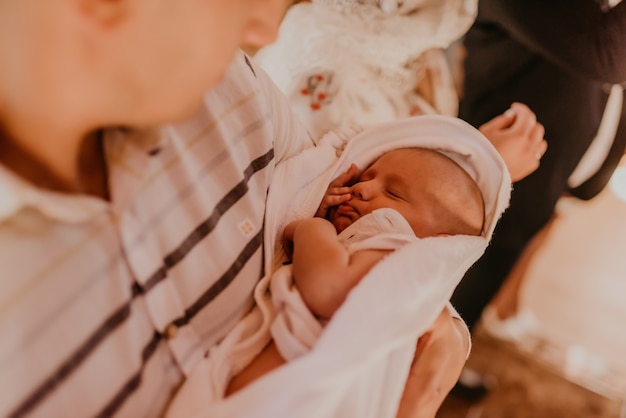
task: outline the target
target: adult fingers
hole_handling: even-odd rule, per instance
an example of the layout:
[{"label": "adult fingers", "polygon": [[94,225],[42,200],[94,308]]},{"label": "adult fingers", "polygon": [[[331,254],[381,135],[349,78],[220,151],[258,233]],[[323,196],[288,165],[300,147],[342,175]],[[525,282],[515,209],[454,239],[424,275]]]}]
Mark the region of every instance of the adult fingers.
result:
[{"label": "adult fingers", "polygon": [[510,130],[521,136],[529,136],[537,124],[536,114],[527,106],[521,103],[516,103],[511,104],[511,109],[515,114],[515,118],[513,122],[510,127]]},{"label": "adult fingers", "polygon": [[541,159],[547,150],[548,146],[547,141],[543,140],[539,143],[535,156],[538,160]]},{"label": "adult fingers", "polygon": [[532,130],[530,134],[529,143],[530,152],[532,152],[535,159],[539,161],[547,149],[547,143],[544,138],[545,130],[544,126],[540,123],[536,123]]},{"label": "adult fingers", "polygon": [[544,140],[545,130],[544,126],[540,123],[537,122],[533,127],[530,134],[531,144],[535,145],[539,143]]},{"label": "adult fingers", "polygon": [[512,124],[515,119],[515,112],[511,109],[509,109],[502,114],[495,117],[489,121],[480,126],[479,129],[482,132],[488,132],[494,130],[500,130],[508,128]]}]

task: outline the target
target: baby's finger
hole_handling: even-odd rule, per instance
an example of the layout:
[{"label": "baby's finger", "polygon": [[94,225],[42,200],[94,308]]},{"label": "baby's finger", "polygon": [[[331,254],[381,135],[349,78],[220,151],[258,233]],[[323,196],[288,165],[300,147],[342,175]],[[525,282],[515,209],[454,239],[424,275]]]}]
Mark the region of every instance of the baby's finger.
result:
[{"label": "baby's finger", "polygon": [[357,179],[358,175],[358,168],[356,164],[352,163],[348,169],[347,171],[349,183]]},{"label": "baby's finger", "polygon": [[351,193],[351,188],[347,186],[342,186],[340,187],[329,187],[327,191],[327,196],[330,195],[350,195]]},{"label": "baby's finger", "polygon": [[357,166],[353,163],[346,171],[340,175],[330,183],[330,187],[336,187],[349,185],[352,181],[356,179],[357,175]]},{"label": "baby's finger", "polygon": [[343,194],[329,195],[328,194],[324,200],[324,204],[328,207],[338,206],[339,205],[350,200],[351,198],[351,194],[347,193],[349,194]]}]

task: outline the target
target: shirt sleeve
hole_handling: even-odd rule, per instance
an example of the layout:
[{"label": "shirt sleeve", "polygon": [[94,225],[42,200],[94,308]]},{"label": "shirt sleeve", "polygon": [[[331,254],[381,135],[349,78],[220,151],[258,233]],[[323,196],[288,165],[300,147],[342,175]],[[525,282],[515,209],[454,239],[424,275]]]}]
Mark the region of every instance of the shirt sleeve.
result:
[{"label": "shirt sleeve", "polygon": [[600,81],[616,84],[626,81],[626,4],[625,0],[609,10],[604,10],[597,1],[589,0],[526,0],[520,1],[500,0],[479,1],[479,21],[495,23],[508,32],[518,41],[531,50],[560,66],[568,68],[586,77]]},{"label": "shirt sleeve", "polygon": [[292,111],[287,97],[275,84],[263,69],[250,58],[246,56],[246,61],[253,71],[259,82],[262,93],[267,102],[268,117],[274,128],[274,149],[276,162],[279,163],[284,160],[300,153],[305,149],[314,146],[314,142],[303,125],[296,117]]}]

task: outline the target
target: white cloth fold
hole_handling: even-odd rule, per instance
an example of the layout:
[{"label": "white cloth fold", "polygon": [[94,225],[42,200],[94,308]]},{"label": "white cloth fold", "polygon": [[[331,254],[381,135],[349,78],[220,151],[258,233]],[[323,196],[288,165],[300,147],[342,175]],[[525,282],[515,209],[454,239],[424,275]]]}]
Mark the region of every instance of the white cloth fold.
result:
[{"label": "white cloth fold", "polygon": [[[375,126],[365,130],[351,129],[327,134],[317,146],[278,165],[268,195],[264,242],[266,274],[255,290],[256,307],[208,357],[203,365],[196,370],[181,389],[168,413],[170,417],[208,416],[213,417],[395,417],[418,337],[426,331],[440,313],[464,273],[485,250],[498,219],[508,204],[511,183],[506,167],[495,149],[477,130],[459,119],[444,116],[428,115]],[[387,151],[407,147],[425,147],[443,152],[462,166],[475,180],[482,192],[486,211],[485,226],[482,236],[455,236],[418,239],[393,252],[372,268],[351,292],[308,351],[292,361],[264,376],[232,396],[222,400],[223,391],[207,387],[216,384],[225,385],[230,377],[242,369],[269,341],[269,328],[277,312],[267,292],[271,275],[281,267],[286,259],[280,236],[287,223],[298,218],[313,216],[330,181],[354,163],[363,168]],[[229,369],[214,380],[216,368]]]},{"label": "white cloth fold", "polygon": [[[419,114],[444,114],[456,116],[458,108],[458,99],[453,79],[443,49],[462,36],[474,20],[477,8],[477,0],[387,0],[383,1],[357,0],[314,0],[292,6],[283,20],[277,41],[259,50],[254,57],[287,96],[295,113],[316,140],[330,129],[357,123],[380,123]],[[429,92],[418,92],[418,86],[423,85],[425,80],[429,80]]]}]

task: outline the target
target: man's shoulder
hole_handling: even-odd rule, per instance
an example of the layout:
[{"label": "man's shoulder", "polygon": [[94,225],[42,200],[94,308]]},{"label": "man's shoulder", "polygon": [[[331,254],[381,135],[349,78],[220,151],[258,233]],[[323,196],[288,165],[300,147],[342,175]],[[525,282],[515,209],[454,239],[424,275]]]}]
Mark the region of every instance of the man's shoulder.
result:
[{"label": "man's shoulder", "polygon": [[[271,141],[276,148],[277,161],[281,161],[287,157],[295,155],[304,149],[314,144],[304,127],[293,115],[289,102],[282,91],[278,89],[267,73],[243,52],[239,52],[228,68],[221,83],[206,94],[205,99],[205,109],[215,120],[223,120],[227,119],[233,123],[244,124],[256,132],[255,136]],[[250,125],[251,120],[256,120],[259,124],[254,126]]]},{"label": "man's shoulder", "polygon": [[259,70],[255,67],[253,62],[244,52],[240,51],[224,73],[224,77],[221,83],[216,86],[207,93],[207,96],[217,96],[222,101],[227,97],[237,96],[237,94],[248,95],[253,92],[260,90],[261,84],[259,77]]}]

